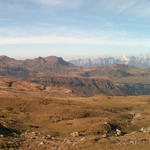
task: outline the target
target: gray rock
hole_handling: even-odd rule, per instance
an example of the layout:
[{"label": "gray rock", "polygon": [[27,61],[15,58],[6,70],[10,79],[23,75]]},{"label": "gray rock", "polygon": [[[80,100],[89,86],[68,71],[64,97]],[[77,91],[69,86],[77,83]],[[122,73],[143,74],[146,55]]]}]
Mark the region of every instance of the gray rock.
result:
[{"label": "gray rock", "polygon": [[116,136],[121,136],[122,133],[121,130],[117,129],[116,130]]},{"label": "gray rock", "polygon": [[107,136],[109,135],[105,134],[101,136],[104,138],[109,137]]},{"label": "gray rock", "polygon": [[79,137],[79,132],[74,132],[70,134],[71,136],[75,137]]},{"label": "gray rock", "polygon": [[40,145],[41,145],[45,144],[43,140],[41,143],[40,141]]},{"label": "gray rock", "polygon": [[80,139],[80,141],[84,141],[85,139],[85,137],[84,137]]},{"label": "gray rock", "polygon": [[143,127],[140,129],[140,133],[141,132],[145,133],[148,132],[148,129]]}]

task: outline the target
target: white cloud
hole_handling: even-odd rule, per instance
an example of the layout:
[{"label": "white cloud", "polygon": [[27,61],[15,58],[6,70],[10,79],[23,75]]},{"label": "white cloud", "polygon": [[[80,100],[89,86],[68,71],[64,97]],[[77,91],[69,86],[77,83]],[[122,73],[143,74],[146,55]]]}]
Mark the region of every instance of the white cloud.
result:
[{"label": "white cloud", "polygon": [[48,6],[59,6],[64,7],[68,6],[66,7],[70,6],[73,7],[71,6],[76,6],[74,7],[81,5],[84,0],[32,0],[33,2]]},{"label": "white cloud", "polygon": [[113,14],[117,14],[124,13],[127,15],[133,15],[137,17],[141,17],[148,16],[150,15],[150,1],[148,0],[141,0],[143,1],[139,0],[98,0],[99,2],[99,4],[100,8],[104,10],[104,11],[113,12]]},{"label": "white cloud", "polygon": [[77,38],[73,37],[55,36],[50,36],[44,37],[45,36],[41,37],[35,37],[15,38],[0,38],[0,45],[17,44],[81,44],[92,45],[109,46],[133,46],[138,47],[136,46],[141,46],[145,47],[146,46],[150,47],[150,39],[143,40],[139,41],[133,40],[122,40],[118,39],[114,40],[106,40],[95,38]]},{"label": "white cloud", "polygon": [[91,29],[90,31],[87,29],[82,29],[75,27],[67,26],[52,24],[46,24],[42,23],[44,24],[39,24],[38,26],[30,27],[23,28],[25,27],[13,27],[15,28],[9,27],[0,27],[0,38],[4,38],[11,37],[15,38],[16,37],[31,37],[29,36],[35,37],[39,37],[44,36],[42,37],[57,36],[71,37],[80,38],[90,38],[109,39],[117,39],[115,38],[121,39],[125,39],[129,38],[132,34],[132,33],[126,31],[109,29]]},{"label": "white cloud", "polygon": [[119,13],[123,12],[128,9],[135,5],[136,4],[138,0],[106,0],[108,1],[104,0],[99,0],[100,7],[106,10],[107,11],[114,11]]},{"label": "white cloud", "polygon": [[51,5],[59,5],[64,3],[66,1],[64,0],[34,0],[37,2],[43,4],[45,4],[48,5],[46,4]]}]

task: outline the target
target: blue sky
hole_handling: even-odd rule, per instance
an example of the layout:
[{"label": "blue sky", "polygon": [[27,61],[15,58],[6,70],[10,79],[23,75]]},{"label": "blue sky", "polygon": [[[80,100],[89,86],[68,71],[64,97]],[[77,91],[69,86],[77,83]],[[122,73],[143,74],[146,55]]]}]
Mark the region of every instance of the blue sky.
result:
[{"label": "blue sky", "polygon": [[81,56],[87,57],[110,56],[118,56],[124,53],[128,55],[141,55],[150,52],[150,0],[80,0],[0,0],[0,55],[6,55],[19,58],[43,56],[53,55],[66,57]]}]

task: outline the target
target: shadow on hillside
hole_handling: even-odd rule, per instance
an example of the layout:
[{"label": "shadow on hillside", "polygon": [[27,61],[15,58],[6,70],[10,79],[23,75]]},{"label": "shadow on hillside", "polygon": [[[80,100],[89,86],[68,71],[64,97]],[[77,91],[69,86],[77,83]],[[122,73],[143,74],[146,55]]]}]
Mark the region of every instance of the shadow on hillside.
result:
[{"label": "shadow on hillside", "polygon": [[18,134],[19,134],[21,133],[16,130],[10,128],[4,127],[1,123],[0,125],[0,134],[6,136],[14,136]]}]

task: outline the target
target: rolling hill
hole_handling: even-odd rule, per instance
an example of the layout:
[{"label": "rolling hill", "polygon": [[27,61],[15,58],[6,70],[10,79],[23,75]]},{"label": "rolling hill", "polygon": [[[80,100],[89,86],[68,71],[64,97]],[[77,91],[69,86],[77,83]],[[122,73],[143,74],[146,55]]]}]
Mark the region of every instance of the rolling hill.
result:
[{"label": "rolling hill", "polygon": [[150,69],[140,69],[135,67],[124,65],[114,64],[114,65],[94,67],[92,68],[84,68],[76,66],[64,60],[60,57],[51,56],[43,58],[44,57],[39,57],[34,59],[18,60],[4,56],[0,56],[0,76],[18,78],[22,78],[31,82],[35,82],[40,84],[46,87],[50,85],[56,87],[63,87],[68,88],[78,95],[83,96],[91,96],[99,94],[112,95],[150,95]]},{"label": "rolling hill", "polygon": [[[150,144],[150,115],[149,117],[150,109],[150,94],[149,69],[141,69],[124,65],[112,65],[100,67],[88,68],[83,68],[75,66],[63,60],[62,58],[54,57],[39,58],[23,60],[17,60],[4,56],[0,57],[0,142],[0,149],[29,150],[46,150],[44,149],[77,150],[81,149],[90,150],[115,150],[126,149],[149,150]],[[136,95],[143,95],[141,96],[134,96]]]},{"label": "rolling hill", "polygon": [[70,92],[69,93],[67,88],[50,86],[44,87],[38,83],[26,81],[21,79],[1,77],[0,82],[0,149],[25,150],[44,150],[46,149],[55,150],[59,148],[59,150],[80,150],[78,149],[87,150],[118,150],[122,149],[141,150],[149,150],[150,144],[150,124],[149,126],[150,118],[149,114],[150,112],[150,96],[114,96],[98,95],[91,97],[81,97],[74,93]]},{"label": "rolling hill", "polygon": [[0,75],[3,76],[19,77],[23,78],[34,77],[46,76],[55,75],[70,75],[73,73],[75,74],[79,69],[81,67],[77,67],[63,60],[62,58],[53,56],[45,57],[46,58],[39,57],[34,59],[18,60],[13,59],[6,56],[1,56],[0,59]]}]

